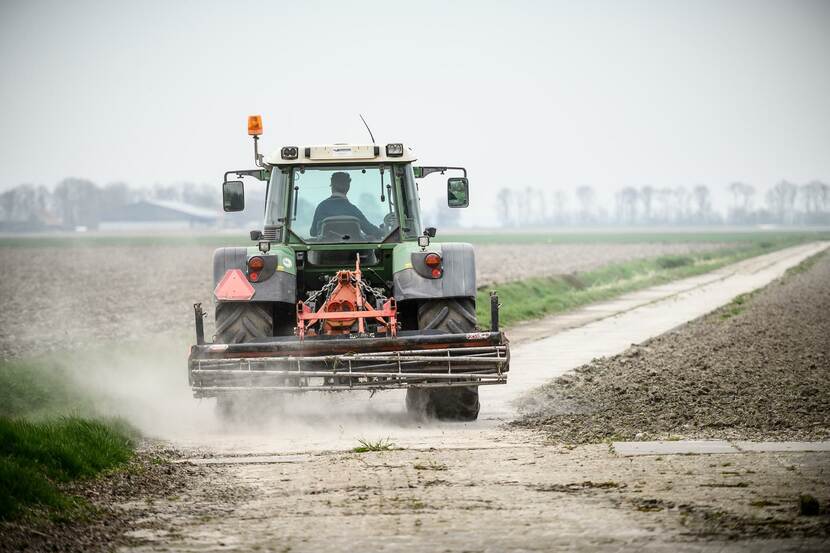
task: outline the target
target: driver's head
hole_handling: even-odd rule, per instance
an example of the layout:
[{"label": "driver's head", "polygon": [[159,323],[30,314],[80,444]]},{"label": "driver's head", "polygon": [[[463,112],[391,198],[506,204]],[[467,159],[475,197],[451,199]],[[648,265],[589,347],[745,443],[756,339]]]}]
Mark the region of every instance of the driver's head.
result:
[{"label": "driver's head", "polygon": [[350,186],[350,175],[345,172],[334,172],[331,177],[331,186],[332,192],[345,195],[348,193]]}]

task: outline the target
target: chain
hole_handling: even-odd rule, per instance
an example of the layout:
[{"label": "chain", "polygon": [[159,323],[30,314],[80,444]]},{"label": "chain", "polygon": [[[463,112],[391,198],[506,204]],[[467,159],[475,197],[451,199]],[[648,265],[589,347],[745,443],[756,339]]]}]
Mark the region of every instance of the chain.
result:
[{"label": "chain", "polygon": [[378,300],[385,303],[389,299],[382,293],[384,292],[383,288],[373,288],[366,283],[365,281],[361,280],[360,283],[360,287],[362,291],[371,295],[375,298],[376,302]]},{"label": "chain", "polygon": [[[308,303],[316,301],[322,294],[327,298],[337,285],[337,276],[335,275],[319,290],[307,294],[306,302]],[[371,287],[366,281],[361,280],[359,284],[360,291],[366,296],[366,294],[370,295],[377,301],[384,303],[389,299],[384,293],[384,289],[380,287],[376,288]]]},{"label": "chain", "polygon": [[308,296],[306,302],[312,302],[325,293],[326,297],[332,292],[337,282],[337,278],[335,274],[320,290],[313,292],[308,293]]}]

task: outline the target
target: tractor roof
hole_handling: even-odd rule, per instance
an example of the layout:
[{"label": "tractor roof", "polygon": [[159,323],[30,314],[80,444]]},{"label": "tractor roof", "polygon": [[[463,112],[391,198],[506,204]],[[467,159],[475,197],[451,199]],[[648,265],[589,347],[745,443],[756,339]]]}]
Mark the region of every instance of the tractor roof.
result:
[{"label": "tractor roof", "polygon": [[[270,165],[277,166],[306,165],[357,164],[395,163],[416,161],[416,157],[410,149],[398,143],[385,146],[372,144],[340,144],[301,146],[286,146],[264,157],[264,161]],[[397,155],[388,155],[389,146],[398,147],[401,153]],[[390,153],[394,153],[394,147]]]}]

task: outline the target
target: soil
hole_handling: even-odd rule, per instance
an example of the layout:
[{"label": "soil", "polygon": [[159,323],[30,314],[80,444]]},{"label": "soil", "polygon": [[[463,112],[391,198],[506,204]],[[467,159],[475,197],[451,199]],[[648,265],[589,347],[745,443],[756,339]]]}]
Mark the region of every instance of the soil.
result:
[{"label": "soil", "polygon": [[44,551],[83,552],[112,551],[116,545],[137,545],[137,541],[127,536],[128,531],[144,525],[155,516],[154,502],[185,496],[194,485],[207,475],[204,468],[185,463],[172,463],[180,456],[176,451],[148,443],[142,447],[140,453],[124,467],[104,474],[94,479],[72,483],[63,487],[65,493],[77,499],[78,507],[66,515],[59,516],[48,512],[33,512],[20,520],[0,523],[0,552],[40,552]]},{"label": "soil", "polygon": [[708,315],[630,349],[618,356],[599,359],[559,378],[524,398],[517,426],[543,430],[552,441],[571,443],[594,443],[610,439],[641,440],[675,438],[711,438],[761,440],[825,440],[830,438],[830,285],[830,254],[825,253],[805,263],[814,265],[807,270],[806,265],[750,296],[745,296]]},{"label": "soil", "polygon": [[[180,337],[183,349],[194,333],[192,303],[201,302],[210,314],[204,321],[207,336],[213,333],[212,300],[212,246],[186,245],[140,245],[77,247],[0,248],[0,319],[0,360],[37,354],[94,348],[102,342],[129,339],[149,341]],[[476,246],[479,285],[528,277],[590,270],[609,263],[639,258],[717,249],[724,244],[700,243],[677,244],[493,245]]]},{"label": "soil", "polygon": [[[826,453],[792,453],[624,458],[615,455],[606,445],[560,447],[542,443],[538,435],[521,436],[525,446],[464,449],[397,450],[374,453],[327,452],[266,462],[233,464],[211,466],[187,495],[154,501],[154,514],[129,533],[131,551],[258,551],[324,552],[361,551],[565,551],[626,550],[679,551],[780,550],[819,551],[830,534],[830,482],[825,471]],[[801,516],[798,497],[808,493],[817,498],[820,508],[815,516]],[[233,485],[250,491],[242,495],[219,496],[215,491]]]}]

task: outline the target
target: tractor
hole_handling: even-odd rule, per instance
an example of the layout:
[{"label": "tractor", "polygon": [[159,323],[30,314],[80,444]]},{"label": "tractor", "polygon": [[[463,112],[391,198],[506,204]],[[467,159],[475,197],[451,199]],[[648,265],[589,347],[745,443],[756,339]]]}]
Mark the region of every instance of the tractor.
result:
[{"label": "tractor", "polygon": [[253,394],[269,397],[296,392],[406,389],[406,410],[416,416],[465,421],[475,420],[479,412],[479,386],[506,383],[509,366],[509,342],[499,327],[497,294],[490,292],[490,328],[477,328],[475,258],[471,244],[436,241],[436,228],[422,228],[419,198],[419,180],[435,173],[461,174],[447,179],[447,199],[449,208],[466,208],[469,203],[469,184],[464,167],[418,166],[411,150],[402,144],[340,144],[282,147],[271,155],[260,154],[261,116],[250,116],[247,131],[253,137],[255,169],[226,171],[222,187],[225,212],[245,210],[245,178],[257,179],[266,187],[263,229],[250,231],[252,246],[217,248],[213,258],[215,333],[210,343],[205,338],[202,304],[194,304],[196,344],[191,347],[188,363],[189,381],[196,398],[216,397],[220,408]]}]

